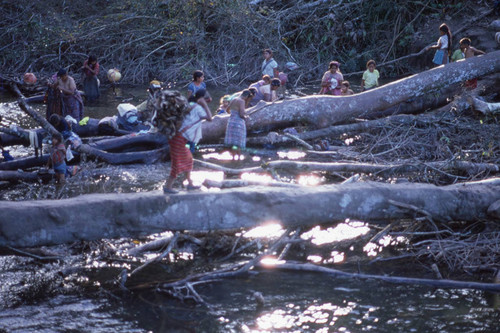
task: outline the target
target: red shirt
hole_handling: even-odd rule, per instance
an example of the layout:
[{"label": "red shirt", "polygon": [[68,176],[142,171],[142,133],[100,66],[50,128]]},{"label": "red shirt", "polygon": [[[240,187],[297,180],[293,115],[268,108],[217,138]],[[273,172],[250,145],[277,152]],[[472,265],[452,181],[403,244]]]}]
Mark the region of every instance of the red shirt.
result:
[{"label": "red shirt", "polygon": [[[97,76],[97,75],[99,72],[99,64],[97,61],[96,63],[92,65],[88,65],[88,60],[85,60],[83,65],[84,67],[83,71],[86,76]],[[87,64],[91,69],[95,71],[95,74],[94,74],[89,70],[86,68],[85,67]]]},{"label": "red shirt", "polygon": [[53,165],[58,165],[64,162],[66,155],[66,149],[64,144],[62,143],[61,143],[54,147],[52,152],[51,155],[51,160],[52,158]]}]

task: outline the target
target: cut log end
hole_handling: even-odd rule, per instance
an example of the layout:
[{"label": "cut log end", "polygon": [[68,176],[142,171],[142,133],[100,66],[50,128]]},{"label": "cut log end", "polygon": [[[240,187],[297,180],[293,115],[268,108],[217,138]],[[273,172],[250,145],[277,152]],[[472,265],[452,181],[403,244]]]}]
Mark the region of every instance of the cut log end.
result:
[{"label": "cut log end", "polygon": [[492,217],[500,220],[500,199],[489,206],[487,212],[488,216],[490,216]]}]

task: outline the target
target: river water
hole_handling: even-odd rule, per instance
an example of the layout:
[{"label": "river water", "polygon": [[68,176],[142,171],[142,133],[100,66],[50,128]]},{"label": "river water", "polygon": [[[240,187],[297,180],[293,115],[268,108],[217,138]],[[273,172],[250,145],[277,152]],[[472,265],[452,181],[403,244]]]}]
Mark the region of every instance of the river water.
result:
[{"label": "river water", "polygon": [[[47,249],[67,256],[65,260],[41,261],[5,252],[0,257],[0,332],[499,332],[500,314],[498,296],[479,291],[463,289],[446,289],[392,284],[373,280],[348,279],[313,273],[260,270],[249,276],[200,285],[195,288],[207,305],[194,305],[188,302],[183,303],[153,288],[138,288],[132,293],[109,287],[124,267],[130,267],[126,260],[122,263],[94,260],[85,263],[84,272],[62,273],[73,255],[78,262],[86,261],[77,255],[74,248],[61,246]],[[151,167],[146,173],[138,165],[113,169],[115,181],[105,189],[94,180],[94,186],[73,189],[74,194],[108,191],[138,192],[160,189],[168,170],[167,166],[160,164]],[[116,106],[123,101],[138,104],[146,97],[145,88],[118,87],[115,91],[106,89],[98,105],[86,107],[86,115],[97,118],[116,113]],[[319,244],[330,243],[366,234],[368,228],[363,222],[341,224],[338,228],[317,228],[308,235]],[[308,262],[328,262],[331,267],[349,261],[361,263],[362,269],[375,255],[367,247],[307,257]],[[0,95],[0,112],[7,123],[14,122],[27,126],[34,125],[15,105],[7,95]],[[162,265],[147,272],[150,280],[164,281],[169,275],[169,265]],[[253,237],[276,237],[282,231],[277,225],[256,233]],[[194,172],[195,182],[201,182],[203,178],[219,179],[221,175],[215,172]],[[381,274],[397,275],[420,270],[409,265],[403,272],[387,267]],[[11,150],[15,157],[31,152],[26,148],[19,147]],[[262,293],[263,304],[258,304],[253,296],[255,292]],[[132,240],[109,240],[116,247]],[[3,200],[16,199],[16,194],[3,194]],[[212,94],[215,98],[227,92],[220,90]],[[320,183],[324,180],[312,177],[312,183]],[[36,104],[36,109],[43,113],[45,107]],[[212,109],[216,109],[217,103],[212,103]],[[386,251],[382,247],[379,256]]]}]

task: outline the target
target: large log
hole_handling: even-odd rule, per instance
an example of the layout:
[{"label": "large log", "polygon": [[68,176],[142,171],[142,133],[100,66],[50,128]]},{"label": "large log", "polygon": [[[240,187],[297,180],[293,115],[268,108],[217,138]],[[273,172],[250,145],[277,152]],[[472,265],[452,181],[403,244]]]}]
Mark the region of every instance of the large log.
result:
[{"label": "large log", "polygon": [[[285,191],[279,188],[256,187],[205,193],[188,193],[168,196],[158,191],[126,194],[91,194],[69,199],[16,202],[0,202],[0,246],[27,247],[66,243],[78,240],[90,240],[121,237],[133,237],[170,230],[219,230],[251,227],[270,222],[276,222],[286,226],[307,226],[344,221],[348,218],[369,222],[388,223],[394,220],[412,218],[422,213],[438,221],[462,221],[495,220],[488,213],[488,209],[500,199],[500,177],[485,181],[441,187],[424,184],[349,183],[337,185],[289,188]],[[418,208],[419,210],[403,208],[405,206]]]},{"label": "large log", "polygon": [[[299,123],[307,123],[321,128],[335,124],[348,123],[365,114],[385,110],[409,99],[427,94],[461,82],[500,71],[500,51],[495,51],[482,56],[470,58],[435,68],[388,84],[372,90],[350,96],[334,96],[316,95],[278,102],[270,103],[263,107],[258,105],[246,111],[251,115],[246,124],[249,131],[270,127],[284,127]],[[203,137],[202,142],[215,142],[224,136],[229,116],[217,116],[210,122],[203,122]]]}]

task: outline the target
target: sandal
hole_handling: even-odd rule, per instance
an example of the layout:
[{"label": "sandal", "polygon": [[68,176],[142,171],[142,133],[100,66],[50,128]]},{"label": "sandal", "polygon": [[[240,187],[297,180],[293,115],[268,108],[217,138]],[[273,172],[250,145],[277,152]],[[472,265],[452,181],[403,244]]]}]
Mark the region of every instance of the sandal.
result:
[{"label": "sandal", "polygon": [[201,186],[189,185],[187,185],[186,188],[188,190],[197,190],[201,188]]}]

